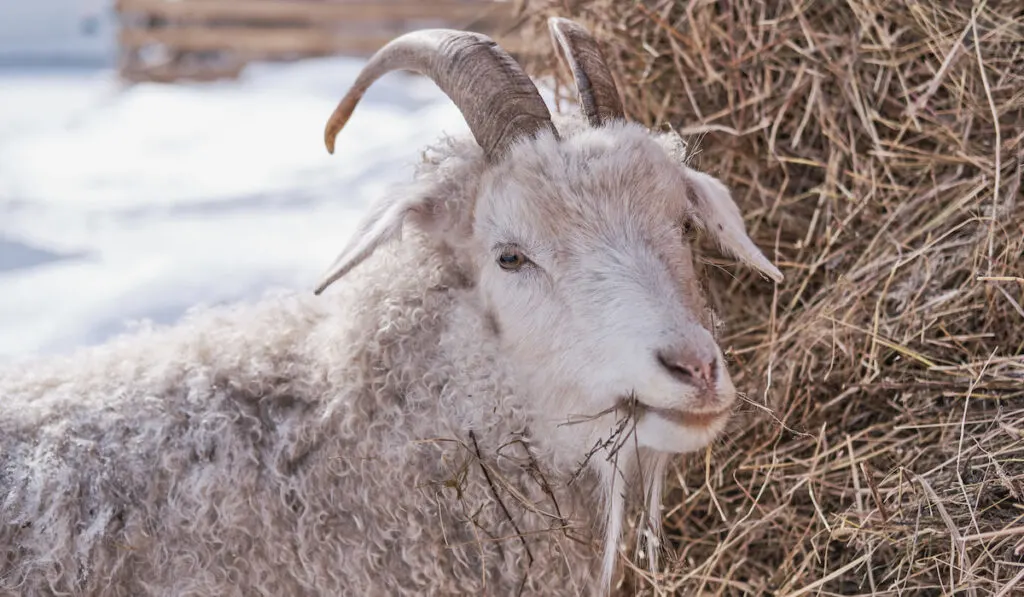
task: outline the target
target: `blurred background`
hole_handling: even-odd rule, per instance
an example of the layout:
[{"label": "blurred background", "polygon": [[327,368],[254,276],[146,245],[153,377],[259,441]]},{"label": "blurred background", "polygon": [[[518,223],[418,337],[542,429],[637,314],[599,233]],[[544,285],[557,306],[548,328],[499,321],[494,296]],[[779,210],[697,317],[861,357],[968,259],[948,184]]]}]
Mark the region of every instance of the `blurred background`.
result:
[{"label": "blurred background", "polygon": [[395,36],[420,27],[446,26],[487,32],[516,53],[515,8],[511,2],[471,1],[227,0],[14,0],[0,3],[0,265],[0,363],[100,342],[143,319],[170,324],[192,306],[253,299],[274,288],[308,291],[339,250],[365,207],[392,183],[408,179],[421,148],[441,135],[468,131],[459,113],[429,80],[401,72],[386,75],[370,90],[339,139],[333,157],[323,148],[322,133],[326,119],[357,74],[367,56]]}]

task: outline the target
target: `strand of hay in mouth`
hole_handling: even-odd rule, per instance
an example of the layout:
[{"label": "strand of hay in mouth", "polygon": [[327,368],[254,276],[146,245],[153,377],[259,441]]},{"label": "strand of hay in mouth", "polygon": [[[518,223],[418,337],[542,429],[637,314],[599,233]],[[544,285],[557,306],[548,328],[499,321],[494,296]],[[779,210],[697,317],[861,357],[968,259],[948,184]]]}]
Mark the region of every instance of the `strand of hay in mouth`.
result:
[{"label": "strand of hay in mouth", "polygon": [[640,561],[622,590],[632,593],[820,595],[1024,595],[1024,197],[1024,3],[1006,2],[844,0],[840,2],[757,2],[753,0],[525,0],[524,33],[536,54],[523,56],[530,72],[570,83],[551,49],[545,19],[553,14],[578,19],[603,43],[630,117],[653,127],[672,127],[700,146],[695,166],[721,178],[732,188],[754,238],[788,276],[778,289],[705,250],[711,299],[728,326],[722,342],[746,401],[735,426],[709,453],[690,456],[671,469],[666,498],[667,572],[653,579]]}]

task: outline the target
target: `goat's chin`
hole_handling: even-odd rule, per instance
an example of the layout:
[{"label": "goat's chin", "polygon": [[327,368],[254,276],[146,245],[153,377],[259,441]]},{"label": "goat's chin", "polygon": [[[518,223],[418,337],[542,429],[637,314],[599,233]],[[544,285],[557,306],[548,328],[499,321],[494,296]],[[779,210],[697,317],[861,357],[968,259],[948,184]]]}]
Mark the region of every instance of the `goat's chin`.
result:
[{"label": "goat's chin", "polygon": [[724,428],[729,415],[723,415],[708,421],[702,421],[698,424],[683,424],[670,418],[664,417],[652,412],[646,412],[641,415],[636,427],[637,440],[640,446],[661,452],[674,453],[685,453],[698,451],[711,443]]}]

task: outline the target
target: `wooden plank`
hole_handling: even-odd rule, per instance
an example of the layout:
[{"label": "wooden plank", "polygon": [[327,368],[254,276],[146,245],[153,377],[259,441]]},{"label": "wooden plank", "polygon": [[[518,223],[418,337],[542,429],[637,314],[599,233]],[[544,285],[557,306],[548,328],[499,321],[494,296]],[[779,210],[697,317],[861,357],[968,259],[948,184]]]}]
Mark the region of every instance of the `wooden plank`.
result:
[{"label": "wooden plank", "polygon": [[[190,51],[232,51],[250,55],[265,56],[279,54],[308,54],[319,55],[341,53],[369,54],[377,50],[394,38],[397,34],[377,33],[362,35],[336,32],[320,28],[279,28],[265,29],[242,27],[211,28],[197,26],[153,29],[122,29],[119,35],[122,48],[137,48],[153,44],[165,45],[177,50]],[[510,52],[516,51],[516,38],[505,40],[498,38],[498,42]]]},{"label": "wooden plank", "polygon": [[120,32],[120,42],[123,47],[132,48],[155,44],[164,45],[178,50],[191,51],[235,51],[247,54],[324,54],[349,51],[354,52],[373,52],[388,41],[382,37],[368,36],[343,36],[323,29],[313,28],[277,28],[273,29],[239,28],[174,27],[157,29],[125,29]]},{"label": "wooden plank", "polygon": [[200,82],[206,82],[237,78],[244,67],[244,62],[230,65],[205,65],[185,66],[174,64],[164,64],[149,66],[123,66],[120,70],[120,76],[127,81],[138,82],[145,81],[150,82],[171,83],[184,80]]},{"label": "wooden plank", "polygon": [[209,20],[214,19],[277,23],[284,22],[318,24],[328,21],[356,22],[423,19],[436,19],[448,21],[487,19],[505,19],[513,17],[515,6],[513,2],[480,1],[476,2],[457,2],[449,0],[422,1],[413,3],[356,1],[346,2],[283,0],[117,0],[116,7],[120,13],[136,13],[176,20]]}]

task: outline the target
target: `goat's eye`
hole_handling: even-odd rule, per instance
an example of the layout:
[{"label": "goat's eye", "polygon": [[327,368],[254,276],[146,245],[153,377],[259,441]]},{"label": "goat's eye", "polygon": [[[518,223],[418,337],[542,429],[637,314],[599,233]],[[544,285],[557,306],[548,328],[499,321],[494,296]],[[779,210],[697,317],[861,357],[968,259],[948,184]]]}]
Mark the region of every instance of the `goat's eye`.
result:
[{"label": "goat's eye", "polygon": [[514,271],[518,270],[526,264],[528,260],[522,252],[517,249],[506,249],[498,256],[498,263],[501,268],[510,271]]}]

